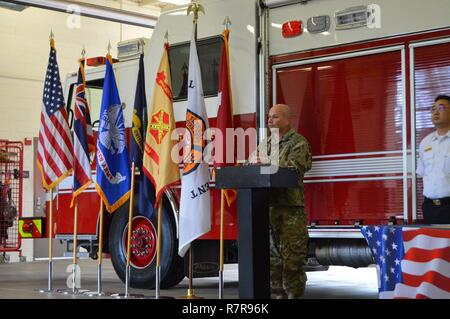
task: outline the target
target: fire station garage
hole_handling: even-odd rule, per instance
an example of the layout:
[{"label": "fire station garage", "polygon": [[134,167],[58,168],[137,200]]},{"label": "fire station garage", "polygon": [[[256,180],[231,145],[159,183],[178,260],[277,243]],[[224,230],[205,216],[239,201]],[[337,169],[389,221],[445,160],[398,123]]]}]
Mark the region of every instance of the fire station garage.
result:
[{"label": "fire station garage", "polygon": [[450,1],[444,0],[21,0],[0,0],[0,100],[0,299],[267,299],[358,299],[425,298],[450,300]]}]

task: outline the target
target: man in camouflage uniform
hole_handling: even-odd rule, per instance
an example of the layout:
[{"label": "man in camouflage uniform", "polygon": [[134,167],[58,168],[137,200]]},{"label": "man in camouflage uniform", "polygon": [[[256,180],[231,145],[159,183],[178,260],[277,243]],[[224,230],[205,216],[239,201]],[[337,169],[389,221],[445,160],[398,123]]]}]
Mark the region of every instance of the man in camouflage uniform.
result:
[{"label": "man in camouflage uniform", "polygon": [[[303,267],[307,256],[307,248],[308,236],[306,216],[304,209],[304,188],[303,181],[304,173],[310,169],[312,164],[311,147],[307,139],[290,128],[290,111],[289,106],[282,104],[277,104],[270,109],[268,119],[268,125],[272,133],[270,137],[261,142],[257,150],[249,158],[248,162],[254,164],[268,162],[274,163],[278,162],[278,166],[283,167],[293,166],[297,168],[299,175],[298,188],[274,189],[270,195],[270,255],[272,292],[276,298],[300,298],[304,292],[307,278]],[[279,136],[278,152],[271,151],[274,135],[278,129]]]}]

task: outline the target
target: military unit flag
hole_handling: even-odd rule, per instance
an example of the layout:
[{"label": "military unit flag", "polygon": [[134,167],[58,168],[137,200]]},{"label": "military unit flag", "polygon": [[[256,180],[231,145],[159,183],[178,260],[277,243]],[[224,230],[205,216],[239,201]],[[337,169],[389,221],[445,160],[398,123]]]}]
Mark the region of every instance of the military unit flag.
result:
[{"label": "military unit flag", "polygon": [[55,47],[53,39],[50,40],[51,45],[44,88],[41,115],[41,124],[39,132],[39,139],[37,155],[38,166],[42,175],[42,182],[45,189],[50,190],[60,183],[63,179],[71,173],[73,161],[73,146],[68,121],[58,67]]},{"label": "military unit flag", "polygon": [[[216,124],[216,129],[220,131],[223,139],[217,138],[214,141],[215,152],[214,159],[214,169],[218,167],[231,166],[236,165],[235,147],[234,138],[234,132],[227,132],[227,129],[234,129],[233,120],[232,98],[230,81],[229,52],[228,42],[229,30],[225,30],[223,33],[223,43],[220,67],[219,86],[219,105]],[[229,207],[236,198],[237,192],[233,189],[225,189],[224,194]],[[228,137],[227,133],[231,133]]]},{"label": "military unit flag", "polygon": [[75,111],[73,131],[74,156],[73,169],[73,193],[70,207],[72,207],[77,196],[92,183],[92,179],[90,161],[90,154],[93,150],[93,135],[88,104],[85,95],[84,66],[84,60],[80,60],[80,66],[78,72],[78,76],[76,88],[75,105]]},{"label": "military unit flag", "polygon": [[186,136],[190,145],[190,152],[185,156],[182,181],[180,207],[179,226],[179,254],[182,258],[189,248],[192,241],[211,230],[210,194],[209,187],[209,174],[208,163],[203,162],[203,152],[206,146],[206,142],[204,138],[204,133],[209,128],[203,93],[201,74],[195,39],[195,25],[194,23],[190,46],[188,85],[188,104],[186,114],[186,125],[187,131]]},{"label": "military unit flag", "polygon": [[103,93],[100,114],[100,121],[98,135],[96,156],[97,162],[97,183],[96,187],[97,191],[104,201],[107,211],[112,213],[129,199],[131,182],[129,157],[126,143],[125,128],[122,107],[111,63],[109,59],[106,62],[106,71],[104,80]]},{"label": "military unit flag", "polygon": [[155,206],[159,203],[165,190],[169,187],[179,183],[180,181],[178,162],[172,160],[171,153],[177,142],[171,139],[172,130],[176,129],[172,102],[173,98],[171,84],[170,69],[168,55],[168,45],[165,45],[160,64],[156,76],[150,116],[147,129],[144,154],[143,159],[143,171],[154,186],[156,195]]},{"label": "military unit flag", "polygon": [[147,106],[145,88],[144,56],[145,55],[141,54],[139,62],[139,67],[137,83],[136,87],[132,123],[131,154],[131,158],[140,173],[139,178],[139,195],[138,205],[140,214],[149,218],[151,218],[153,210],[149,196],[150,191],[149,182],[145,175],[143,169],[143,161],[144,147],[146,136],[147,123],[148,119],[147,114]]}]

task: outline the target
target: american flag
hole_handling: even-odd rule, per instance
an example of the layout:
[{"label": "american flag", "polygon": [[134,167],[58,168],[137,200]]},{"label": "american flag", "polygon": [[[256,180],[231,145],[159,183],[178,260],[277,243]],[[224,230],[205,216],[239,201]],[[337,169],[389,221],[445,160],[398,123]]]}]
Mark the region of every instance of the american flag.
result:
[{"label": "american flag", "polygon": [[391,298],[438,299],[450,299],[450,228],[407,227],[391,226],[364,226],[361,230],[371,250],[377,266],[379,277],[379,297],[383,299]]},{"label": "american flag", "polygon": [[67,119],[67,115],[60,79],[56,56],[56,52],[53,42],[52,40],[43,94],[43,101],[41,113],[41,126],[39,131],[38,158],[38,165],[41,171],[43,186],[48,190],[53,188],[65,177],[70,174],[73,160],[72,155],[72,141]]},{"label": "american flag", "polygon": [[92,183],[90,159],[89,158],[89,154],[93,149],[93,136],[88,105],[85,96],[84,71],[84,60],[81,60],[78,75],[78,79],[76,89],[74,132],[74,152],[73,175],[73,194],[71,204],[72,207],[77,196]]}]

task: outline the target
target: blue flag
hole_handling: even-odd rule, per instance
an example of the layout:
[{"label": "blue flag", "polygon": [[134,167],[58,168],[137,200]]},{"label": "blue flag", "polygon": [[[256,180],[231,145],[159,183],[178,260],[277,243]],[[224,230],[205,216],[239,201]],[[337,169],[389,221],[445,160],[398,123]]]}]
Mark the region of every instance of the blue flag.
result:
[{"label": "blue flag", "polygon": [[139,69],[135,95],[133,115],[132,137],[131,142],[131,157],[140,173],[139,180],[139,213],[144,216],[150,219],[153,211],[153,205],[148,195],[153,195],[152,198],[154,198],[154,192],[152,192],[152,188],[148,179],[145,175],[142,169],[143,161],[143,150],[146,137],[146,132],[148,119],[147,114],[147,107],[145,89],[145,81],[144,62],[143,60],[144,56],[142,53],[139,63]]},{"label": "blue flag", "polygon": [[113,70],[109,61],[107,59],[100,116],[100,123],[98,133],[97,150],[96,154],[97,166],[97,183],[96,187],[97,191],[104,201],[107,211],[112,213],[130,198],[130,180],[131,182],[129,156],[127,151],[124,120],[120,98],[118,92]]}]

